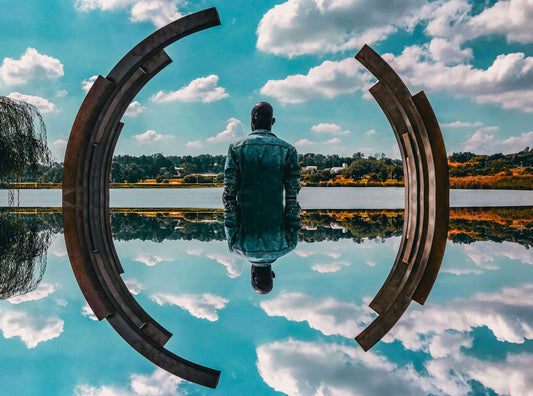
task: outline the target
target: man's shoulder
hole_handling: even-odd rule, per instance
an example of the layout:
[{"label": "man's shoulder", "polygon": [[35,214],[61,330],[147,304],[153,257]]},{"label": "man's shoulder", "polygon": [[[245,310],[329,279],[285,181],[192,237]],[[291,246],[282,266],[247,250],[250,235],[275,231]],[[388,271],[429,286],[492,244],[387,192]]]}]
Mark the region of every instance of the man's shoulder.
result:
[{"label": "man's shoulder", "polygon": [[260,144],[275,145],[282,146],[290,150],[295,148],[294,146],[288,142],[278,137],[274,134],[271,133],[267,134],[263,134],[251,133],[243,138],[233,143],[232,146],[235,148],[251,144]]}]

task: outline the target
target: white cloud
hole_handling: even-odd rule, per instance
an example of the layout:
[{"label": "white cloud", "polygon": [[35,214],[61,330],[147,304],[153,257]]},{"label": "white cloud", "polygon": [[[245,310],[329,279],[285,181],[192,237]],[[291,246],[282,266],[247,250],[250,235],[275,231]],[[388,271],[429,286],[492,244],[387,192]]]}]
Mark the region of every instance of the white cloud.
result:
[{"label": "white cloud", "polygon": [[533,57],[527,57],[522,53],[499,54],[490,67],[486,69],[477,69],[469,64],[460,64],[452,66],[448,66],[442,62],[430,61],[431,56],[426,46],[413,45],[404,49],[401,55],[384,54],[383,56],[402,77],[408,86],[421,86],[430,91],[444,91],[453,96],[460,97],[468,97],[479,103],[489,103],[496,104],[506,109],[517,109],[527,112],[533,112]]},{"label": "white cloud", "polygon": [[33,317],[24,312],[8,311],[3,313],[0,319],[0,329],[6,339],[16,337],[20,337],[28,349],[35,348],[39,343],[50,340],[57,337],[62,333],[64,323],[61,319],[49,317]]},{"label": "white cloud", "polygon": [[339,271],[343,266],[349,266],[350,264],[349,262],[341,261],[337,261],[335,262],[314,264],[311,268],[315,271],[322,273],[331,273]]},{"label": "white cloud", "polygon": [[187,86],[183,87],[176,91],[172,91],[167,93],[160,91],[151,97],[150,100],[157,103],[164,103],[177,101],[184,102],[200,102],[207,103],[220,100],[229,96],[226,92],[224,88],[217,86],[219,77],[215,75],[208,75],[210,76],[198,78],[194,80]]},{"label": "white cloud", "polygon": [[375,129],[371,129],[369,130],[368,130],[364,133],[369,136],[374,135],[377,133]]},{"label": "white cloud", "polygon": [[62,139],[58,139],[56,140],[50,144],[50,147],[52,154],[56,160],[61,161],[65,156],[66,149],[67,145],[67,141],[66,141]]},{"label": "white cloud", "polygon": [[244,136],[244,126],[241,121],[235,118],[231,118],[227,120],[227,125],[225,130],[219,133],[215,136],[207,139],[208,142],[211,143],[225,142],[237,139],[238,138]]},{"label": "white cloud", "polygon": [[146,132],[138,135],[134,135],[133,138],[138,142],[142,144],[149,144],[169,139],[173,138],[173,135],[166,135],[158,134],[156,131],[152,130],[147,130]]},{"label": "white cloud", "polygon": [[136,22],[143,22],[148,21],[153,23],[158,28],[162,27],[173,21],[182,17],[183,16],[178,10],[176,6],[176,1],[170,0],[144,0],[142,1],[136,1],[131,10],[131,21]]},{"label": "white cloud", "polygon": [[75,396],[137,396],[141,395],[146,396],[173,396],[178,394],[178,385],[184,381],[180,378],[162,369],[158,368],[150,375],[140,374],[131,374],[129,387],[122,387],[105,385],[98,387],[91,386],[87,384],[78,385],[74,390]]},{"label": "white cloud", "polygon": [[89,305],[87,304],[89,303],[85,303],[82,307],[81,314],[82,312],[82,315],[94,321],[98,321],[97,317],[96,316]]},{"label": "white cloud", "polygon": [[131,387],[136,394],[143,395],[155,395],[159,396],[164,395],[175,395],[177,390],[177,385],[184,381],[182,379],[158,367],[151,375],[134,374],[130,376],[131,382]]},{"label": "white cloud", "polygon": [[124,116],[129,117],[135,118],[136,117],[143,112],[146,108],[141,105],[138,101],[135,101],[131,103],[130,104],[125,112]]},{"label": "white cloud", "polygon": [[371,78],[370,74],[353,58],[348,58],[340,61],[324,61],[321,65],[311,68],[306,75],[298,74],[289,76],[282,80],[270,80],[262,87],[260,91],[262,95],[271,96],[283,103],[303,103],[313,99],[322,98],[330,99],[339,95],[353,93],[359,90],[366,90],[369,86],[369,82]]},{"label": "white cloud", "polygon": [[343,131],[341,127],[339,125],[332,123],[320,123],[312,126],[311,129],[312,130],[319,133],[327,133],[335,135],[345,135],[351,133],[348,129]]},{"label": "white cloud", "polygon": [[451,128],[455,128],[472,127],[472,128],[479,127],[483,126],[483,123],[479,121],[471,122],[467,122],[458,120],[453,122],[440,124],[440,126],[445,127]]},{"label": "white cloud", "polygon": [[36,49],[28,47],[19,60],[8,58],[4,59],[0,68],[0,80],[7,85],[20,85],[25,84],[32,80],[55,79],[64,76],[63,66],[59,60],[49,56],[41,54],[40,55]]},{"label": "white cloud", "polygon": [[492,34],[500,34],[506,37],[508,42],[530,43],[533,42],[533,27],[531,23],[533,19],[533,2],[526,0],[510,0],[508,1],[498,1],[491,7],[484,10],[484,11],[468,20],[467,25],[471,32],[471,36],[478,36]]},{"label": "white cloud", "polygon": [[187,147],[196,148],[203,148],[203,143],[200,141],[188,141],[186,145]]},{"label": "white cloud", "polygon": [[300,293],[293,292],[289,293],[286,292],[271,300],[261,302],[260,307],[270,316],[277,316],[284,317],[289,320],[299,322],[307,321],[310,327],[319,331],[326,335],[332,335],[337,334],[348,338],[352,338],[365,327],[364,324],[370,322],[371,318],[370,311],[366,306],[363,308],[359,307],[352,303],[341,302],[332,298],[326,298],[324,299],[316,298]]},{"label": "white cloud", "polygon": [[133,22],[151,22],[157,27],[161,27],[183,16],[177,9],[176,3],[181,3],[184,1],[166,0],[75,0],[75,6],[78,10],[86,12],[99,9],[104,11],[122,9],[130,9],[130,20]]},{"label": "white cloud", "polygon": [[192,315],[198,318],[205,319],[212,321],[217,321],[219,317],[218,314],[218,310],[223,309],[229,301],[222,297],[206,293],[195,295],[190,294],[178,295],[174,295],[161,293],[157,293],[149,297],[159,305],[167,303],[171,305],[175,305],[187,311]]},{"label": "white cloud", "polygon": [[440,38],[435,38],[431,40],[428,48],[432,58],[436,61],[446,64],[455,64],[467,61],[473,59],[473,52],[471,48],[461,49],[461,41],[457,39],[451,40]]},{"label": "white cloud", "polygon": [[244,260],[240,260],[233,256],[227,254],[223,254],[217,252],[211,253],[206,255],[207,258],[214,260],[223,265],[226,269],[229,278],[233,279],[239,276],[243,273],[245,266]]},{"label": "white cloud", "polygon": [[57,112],[56,105],[44,98],[37,96],[27,95],[17,92],[13,92],[8,95],[9,99],[10,98],[28,103],[36,107],[38,111],[42,114],[52,113]]},{"label": "white cloud", "polygon": [[301,139],[296,142],[295,141],[295,146],[298,147],[302,147],[311,146],[315,144],[317,144],[307,139]]},{"label": "white cloud", "polygon": [[284,3],[275,6],[265,14],[259,24],[257,31],[258,38],[256,46],[260,50],[278,55],[293,56],[305,54],[316,54],[352,50],[360,47],[365,43],[370,44],[384,39],[400,27],[408,29],[412,27],[420,20],[430,15],[435,6],[427,2],[414,2],[407,0],[400,0],[393,3],[385,0],[289,0]]},{"label": "white cloud", "polygon": [[68,95],[68,91],[63,89],[64,90],[61,90],[57,91],[56,96],[57,97],[59,98],[64,97]]},{"label": "white cloud", "polygon": [[129,291],[134,295],[138,295],[141,291],[145,289],[145,288],[140,282],[135,279],[126,279],[128,280],[124,280],[124,282]]},{"label": "white cloud", "polygon": [[81,84],[82,90],[87,94],[98,77],[98,75],[93,75],[87,79],[83,80]]},{"label": "white cloud", "polygon": [[166,261],[169,262],[174,260],[171,258],[152,253],[140,253],[133,258],[134,261],[142,262],[148,266],[153,266],[160,262],[162,262]]},{"label": "white cloud", "polygon": [[262,345],[257,348],[257,365],[259,373],[265,382],[276,391],[293,396],[324,395],[340,395],[345,396],[368,395],[381,396],[394,394],[399,395],[417,395],[441,394],[431,381],[418,374],[411,365],[396,366],[384,357],[371,352],[364,352],[360,348],[335,344],[303,342],[290,339]]},{"label": "white cloud", "polygon": [[523,133],[519,136],[512,136],[506,139],[495,139],[493,134],[489,134],[485,129],[479,129],[470,137],[463,147],[463,151],[468,151],[482,154],[505,153],[505,154],[518,152],[522,150],[526,147],[533,147],[533,131]]},{"label": "white cloud", "polygon": [[305,147],[319,145],[324,145],[324,144],[328,145],[333,144],[338,144],[342,142],[339,138],[335,137],[335,138],[320,142],[315,142],[308,139],[301,139],[296,142],[295,141],[295,146],[298,147]]},{"label": "white cloud", "polygon": [[11,304],[18,304],[29,301],[35,301],[43,299],[55,292],[56,288],[55,284],[51,284],[43,282],[38,285],[36,289],[28,293],[7,299]]}]

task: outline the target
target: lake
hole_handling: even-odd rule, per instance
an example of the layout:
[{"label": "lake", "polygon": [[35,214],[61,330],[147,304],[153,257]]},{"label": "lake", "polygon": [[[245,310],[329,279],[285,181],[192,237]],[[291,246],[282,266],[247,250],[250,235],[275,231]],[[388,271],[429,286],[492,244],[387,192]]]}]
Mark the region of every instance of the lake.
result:
[{"label": "lake", "polygon": [[[404,188],[390,187],[303,187],[298,198],[302,209],[398,209],[404,207]],[[222,208],[222,188],[196,188],[186,189],[176,188],[172,189],[110,189],[110,207],[205,208]],[[533,205],[533,191],[501,190],[450,190],[450,206],[459,207],[529,206]],[[61,190],[45,189],[22,189],[20,193],[19,207],[61,207]],[[8,200],[7,190],[0,190],[0,206],[7,206]]]},{"label": "lake", "polygon": [[[452,191],[452,209],[446,250],[440,273],[425,305],[412,302],[396,326],[367,353],[353,339],[376,315],[367,305],[387,277],[398,250],[403,222],[403,189],[354,188],[303,189],[301,223],[296,249],[272,263],[276,275],[272,292],[263,296],[255,292],[250,283],[250,262],[230,252],[225,237],[222,213],[210,209],[220,208],[220,190],[158,190],[112,191],[111,207],[204,207],[198,211],[149,212],[139,209],[111,214],[114,243],[125,271],[122,277],[140,305],[173,334],[165,348],[187,359],[223,371],[217,389],[211,390],[182,380],[158,368],[131,348],[106,321],[98,322],[79,289],[70,266],[63,235],[61,213],[17,214],[2,212],[3,230],[19,230],[20,235],[42,236],[46,260],[37,261],[25,272],[37,281],[32,291],[0,301],[0,348],[2,359],[0,394],[19,395],[465,395],[525,395],[533,393],[533,253],[533,203],[530,192]],[[21,191],[21,205],[60,207],[60,190]],[[17,257],[17,248],[2,244],[2,266],[10,259],[28,266],[28,257]],[[363,210],[348,210],[351,205]]]}]

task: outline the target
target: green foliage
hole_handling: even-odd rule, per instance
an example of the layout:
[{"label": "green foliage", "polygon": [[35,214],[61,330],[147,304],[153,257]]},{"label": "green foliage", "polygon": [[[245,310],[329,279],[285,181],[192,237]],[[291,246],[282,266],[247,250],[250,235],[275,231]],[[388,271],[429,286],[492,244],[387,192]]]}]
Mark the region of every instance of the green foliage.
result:
[{"label": "green foliage", "polygon": [[35,174],[37,173],[39,164],[50,164],[50,154],[46,140],[46,128],[41,116],[37,110],[33,105],[6,97],[0,96],[0,182],[4,182],[8,180],[20,179],[23,175],[25,171]]}]

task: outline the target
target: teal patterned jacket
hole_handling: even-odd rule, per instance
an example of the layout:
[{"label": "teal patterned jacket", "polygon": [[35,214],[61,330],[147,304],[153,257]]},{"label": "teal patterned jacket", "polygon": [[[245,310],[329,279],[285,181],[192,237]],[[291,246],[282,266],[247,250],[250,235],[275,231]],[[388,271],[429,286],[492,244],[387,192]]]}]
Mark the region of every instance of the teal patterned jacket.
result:
[{"label": "teal patterned jacket", "polygon": [[[293,230],[299,228],[298,219],[300,209],[296,197],[300,189],[300,169],[296,150],[292,145],[277,137],[268,130],[255,130],[245,138],[229,146],[225,167],[224,190],[225,225],[230,249],[238,251],[257,262],[276,258],[295,248],[295,244],[289,234],[294,234]],[[284,207],[283,196],[284,190],[287,199]],[[262,252],[266,257],[261,257]]]}]

